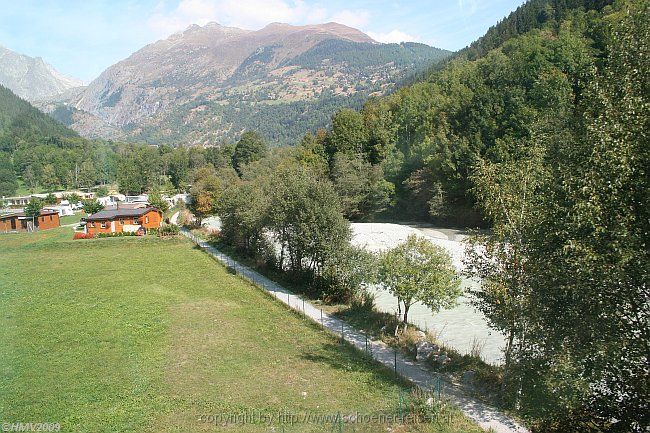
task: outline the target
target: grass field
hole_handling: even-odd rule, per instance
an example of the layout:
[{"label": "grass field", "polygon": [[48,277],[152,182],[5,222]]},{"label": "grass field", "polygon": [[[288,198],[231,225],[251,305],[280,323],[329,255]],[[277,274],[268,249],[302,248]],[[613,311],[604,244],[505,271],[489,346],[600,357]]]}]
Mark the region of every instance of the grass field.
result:
[{"label": "grass field", "polygon": [[67,225],[79,222],[82,216],[84,216],[85,215],[80,212],[79,212],[72,215],[64,216],[60,218],[60,224],[63,225]]},{"label": "grass field", "polygon": [[[228,414],[259,410],[269,417],[278,413],[303,414],[371,413],[381,410],[397,410],[400,396],[408,391],[404,383],[395,380],[391,372],[372,363],[351,348],[338,344],[337,339],[269,298],[266,294],[231,274],[184,239],[124,238],[72,241],[69,227],[29,234],[0,235],[0,422],[61,422],[62,431],[104,432],[283,431],[289,432],[336,431],[331,424],[268,425],[256,424],[223,426],[205,422],[204,415]],[[450,422],[393,426],[391,431],[467,432],[480,431],[453,410]],[[388,431],[386,425],[349,424],[340,431]]]}]

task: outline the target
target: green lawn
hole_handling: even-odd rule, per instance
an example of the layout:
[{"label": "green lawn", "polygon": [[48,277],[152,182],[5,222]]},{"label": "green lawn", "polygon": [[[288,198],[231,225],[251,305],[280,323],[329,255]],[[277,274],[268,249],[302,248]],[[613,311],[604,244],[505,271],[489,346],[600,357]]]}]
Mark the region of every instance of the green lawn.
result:
[{"label": "green lawn", "polygon": [[62,225],[66,225],[76,223],[78,223],[83,215],[81,212],[79,212],[72,215],[60,217],[60,224]]},{"label": "green lawn", "polygon": [[[104,432],[283,431],[289,432],[332,431],[332,424],[285,425],[272,428],[261,424],[221,426],[200,421],[200,416],[260,409],[266,413],[368,413],[380,410],[395,410],[407,386],[395,380],[391,372],[375,365],[349,347],[339,345],[336,338],[269,298],[265,293],[234,276],[184,239],[122,238],[73,241],[69,227],[36,233],[0,235],[0,422],[61,422],[62,431]],[[480,431],[452,410],[452,422],[399,426],[391,431],[454,432]],[[341,431],[387,431],[387,426],[357,424],[345,426]]]}]

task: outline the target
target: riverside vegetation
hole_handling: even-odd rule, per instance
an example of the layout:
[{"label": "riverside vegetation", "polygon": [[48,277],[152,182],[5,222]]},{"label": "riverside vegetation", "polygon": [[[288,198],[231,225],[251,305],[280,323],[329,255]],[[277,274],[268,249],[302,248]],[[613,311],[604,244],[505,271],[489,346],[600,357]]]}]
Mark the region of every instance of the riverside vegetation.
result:
[{"label": "riverside vegetation", "polygon": [[[473,214],[490,226],[490,232],[470,238],[467,259],[468,275],[481,278],[483,288],[473,294],[475,304],[493,326],[508,337],[500,388],[503,404],[521,415],[538,431],[643,431],[648,424],[649,380],[647,357],[649,347],[648,238],[648,124],[648,2],[615,2],[611,4],[584,2],[561,6],[551,2],[529,2],[487,34],[486,38],[416,83],[388,97],[371,101],[359,112],[344,110],[333,116],[331,129],[307,136],[296,148],[264,154],[235,173],[215,175],[214,186],[222,179],[232,179],[211,190],[216,204],[211,211],[223,217],[223,241],[272,266],[310,275],[306,280],[323,299],[351,301],[358,292],[346,284],[326,279],[328,262],[336,264],[338,251],[350,251],[336,207],[348,218],[371,218],[394,207],[428,209],[431,216],[457,222],[474,220]],[[280,237],[280,261],[263,239],[267,230]],[[275,214],[296,218],[294,227],[264,217]],[[360,266],[336,265],[358,273]],[[266,200],[270,198],[275,211],[267,213]],[[284,183],[283,176],[297,176]]]}]

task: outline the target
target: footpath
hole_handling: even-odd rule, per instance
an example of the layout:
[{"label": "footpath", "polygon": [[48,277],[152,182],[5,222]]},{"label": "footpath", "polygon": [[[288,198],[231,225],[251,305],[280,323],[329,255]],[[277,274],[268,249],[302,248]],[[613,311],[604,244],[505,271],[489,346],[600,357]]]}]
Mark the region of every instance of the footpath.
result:
[{"label": "footpath", "polygon": [[352,327],[343,321],[324,312],[307,301],[250,268],[238,262],[185,229],[181,229],[181,233],[190,239],[203,250],[244,278],[249,280],[289,307],[300,312],[325,328],[338,335],[344,340],[370,355],[378,362],[394,370],[400,375],[423,389],[437,391],[442,387],[444,395],[457,405],[464,414],[484,429],[493,431],[497,433],[531,433],[528,429],[499,411],[467,395],[458,385],[442,380],[428,369],[425,365],[419,362],[409,360],[382,342],[369,339],[364,333]]}]

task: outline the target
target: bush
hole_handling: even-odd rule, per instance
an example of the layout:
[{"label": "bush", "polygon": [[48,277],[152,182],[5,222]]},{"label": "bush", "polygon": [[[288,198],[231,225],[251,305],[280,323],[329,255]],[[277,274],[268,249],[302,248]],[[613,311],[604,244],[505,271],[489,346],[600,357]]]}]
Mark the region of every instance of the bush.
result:
[{"label": "bush", "polygon": [[143,235],[138,232],[116,232],[112,233],[108,232],[110,233],[98,233],[96,237],[99,238],[105,238],[122,237],[137,236],[141,236]]},{"label": "bush", "polygon": [[94,238],[94,235],[81,232],[75,232],[73,236],[73,240],[84,239],[90,239]]},{"label": "bush", "polygon": [[150,233],[156,233],[160,236],[171,236],[179,234],[180,230],[179,226],[173,225],[164,225],[158,229],[152,229],[151,228]]}]

